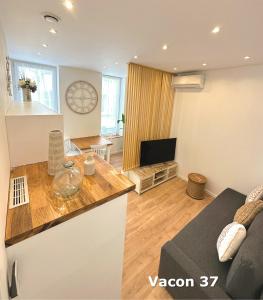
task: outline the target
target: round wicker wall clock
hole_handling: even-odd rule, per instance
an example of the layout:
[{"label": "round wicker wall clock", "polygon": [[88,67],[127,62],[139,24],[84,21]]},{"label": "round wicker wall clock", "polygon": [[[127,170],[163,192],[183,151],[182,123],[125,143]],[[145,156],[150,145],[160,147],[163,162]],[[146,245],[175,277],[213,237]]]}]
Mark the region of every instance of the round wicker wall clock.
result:
[{"label": "round wicker wall clock", "polygon": [[98,94],[94,86],[87,82],[83,81],[76,81],[71,84],[67,89],[66,94],[66,102],[70,109],[76,113],[82,114],[86,114],[89,113],[94,110],[98,102]]}]

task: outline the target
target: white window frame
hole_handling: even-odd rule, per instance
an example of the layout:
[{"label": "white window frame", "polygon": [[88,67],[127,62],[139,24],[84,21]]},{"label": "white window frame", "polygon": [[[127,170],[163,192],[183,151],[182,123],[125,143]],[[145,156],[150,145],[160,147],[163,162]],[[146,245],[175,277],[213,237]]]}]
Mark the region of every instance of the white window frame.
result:
[{"label": "white window frame", "polygon": [[[102,79],[105,77],[117,79],[119,80],[119,89],[118,110],[116,114],[116,122],[117,122],[116,126],[116,135],[121,135],[120,130],[120,123],[118,123],[117,121],[121,119],[122,112],[122,108],[124,108],[124,103],[121,102],[124,102],[124,94],[123,96],[124,90],[124,79],[121,77],[114,76],[108,75],[102,75]],[[106,136],[113,136],[110,134],[103,133],[101,130],[101,135]]]},{"label": "white window frame", "polygon": [[[55,105],[53,110],[59,113],[60,111],[60,103],[58,95],[58,71],[56,66],[41,64],[32,62],[13,59],[11,59],[12,72],[13,90],[13,95],[14,101],[21,101],[19,94],[20,93],[18,85],[19,76],[18,71],[18,67],[16,67],[20,64],[24,64],[34,68],[45,69],[51,71],[53,74],[52,78],[53,80],[52,86],[55,87],[54,92],[54,101]],[[35,102],[37,102],[41,103],[41,104],[46,106],[50,109],[52,109],[39,100]]]}]

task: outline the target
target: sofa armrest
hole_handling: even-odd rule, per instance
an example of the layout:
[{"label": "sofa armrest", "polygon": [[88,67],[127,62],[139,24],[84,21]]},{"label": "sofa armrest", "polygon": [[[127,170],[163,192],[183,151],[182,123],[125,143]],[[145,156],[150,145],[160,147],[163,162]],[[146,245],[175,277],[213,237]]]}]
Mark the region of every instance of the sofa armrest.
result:
[{"label": "sofa armrest", "polygon": [[168,279],[172,278],[193,279],[195,284],[194,283],[194,287],[171,287],[167,286],[167,291],[171,294],[173,298],[178,299],[232,299],[225,293],[224,289],[216,284],[214,287],[200,287],[200,278],[203,276],[216,276],[219,274],[207,274],[199,268],[199,266],[188,256],[173,242],[169,241],[162,247],[161,254],[159,270],[159,278],[163,278]]}]

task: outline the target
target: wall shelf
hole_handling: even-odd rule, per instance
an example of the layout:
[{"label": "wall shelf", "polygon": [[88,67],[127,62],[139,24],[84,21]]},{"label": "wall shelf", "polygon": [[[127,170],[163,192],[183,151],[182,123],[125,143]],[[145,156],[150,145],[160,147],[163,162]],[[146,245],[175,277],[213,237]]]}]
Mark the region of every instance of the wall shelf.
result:
[{"label": "wall shelf", "polygon": [[35,116],[39,115],[43,116],[48,115],[46,116],[63,115],[53,111],[44,105],[39,102],[34,101],[30,102],[11,101],[7,110],[6,114],[7,118],[9,116]]}]

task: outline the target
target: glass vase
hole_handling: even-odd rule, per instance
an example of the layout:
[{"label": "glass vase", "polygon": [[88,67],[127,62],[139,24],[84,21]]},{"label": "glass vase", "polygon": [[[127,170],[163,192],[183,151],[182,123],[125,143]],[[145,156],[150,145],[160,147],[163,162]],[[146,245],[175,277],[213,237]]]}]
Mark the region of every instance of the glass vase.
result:
[{"label": "glass vase", "polygon": [[56,196],[66,198],[71,196],[75,194],[79,189],[82,182],[83,176],[81,173],[79,168],[74,166],[74,162],[73,161],[69,161],[65,163],[64,162],[63,169],[59,170],[56,174],[53,181],[53,190]]}]

